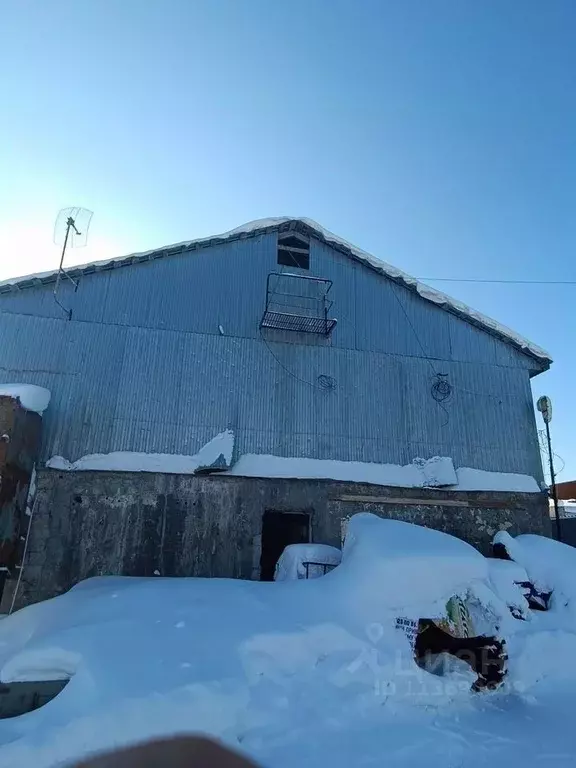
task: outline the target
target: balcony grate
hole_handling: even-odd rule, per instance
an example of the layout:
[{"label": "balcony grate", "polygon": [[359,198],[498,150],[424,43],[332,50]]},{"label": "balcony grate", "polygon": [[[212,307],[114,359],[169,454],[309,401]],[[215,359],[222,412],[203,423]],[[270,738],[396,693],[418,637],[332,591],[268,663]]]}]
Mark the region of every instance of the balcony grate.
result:
[{"label": "balcony grate", "polygon": [[266,305],[259,327],[272,329],[316,334],[329,336],[336,325],[337,320],[328,316],[333,303],[327,298],[332,284],[330,280],[290,273],[269,273],[267,281]]},{"label": "balcony grate", "polygon": [[329,335],[337,323],[336,319],[325,319],[323,318],[289,314],[267,310],[264,314],[261,323],[261,327],[310,333]]}]

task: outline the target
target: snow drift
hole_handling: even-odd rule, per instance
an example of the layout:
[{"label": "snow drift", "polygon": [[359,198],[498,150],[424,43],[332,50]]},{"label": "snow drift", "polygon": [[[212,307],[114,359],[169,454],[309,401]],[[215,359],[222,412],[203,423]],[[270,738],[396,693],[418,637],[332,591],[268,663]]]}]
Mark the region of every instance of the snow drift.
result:
[{"label": "snow drift", "polygon": [[[70,682],[53,701],[32,713],[0,723],[0,768],[54,768],[97,750],[155,736],[194,731],[212,733],[274,768],[328,764],[338,768],[381,763],[384,754],[406,768],[432,759],[439,764],[449,743],[452,764],[511,764],[528,765],[539,750],[561,749],[563,736],[556,730],[552,741],[538,732],[537,748],[523,749],[522,738],[513,737],[525,704],[513,702],[517,683],[532,688],[559,679],[559,666],[576,638],[566,630],[559,634],[549,622],[534,630],[533,622],[516,622],[520,636],[508,638],[516,653],[508,692],[490,695],[487,705],[473,703],[469,675],[455,671],[446,682],[416,667],[407,637],[395,628],[397,616],[434,616],[449,596],[465,592],[486,596],[496,614],[503,604],[491,590],[486,560],[470,546],[445,534],[364,513],[350,518],[341,565],[319,579],[262,583],[235,580],[106,577],[90,579],[60,597],[24,609],[0,622],[0,678],[4,681],[71,676]],[[512,620],[503,613],[496,617],[505,632],[511,632]],[[537,660],[545,648],[554,648],[555,659]]]},{"label": "snow drift", "polygon": [[[337,700],[344,711],[352,690],[371,700],[376,683],[382,690],[426,679],[426,674],[415,665],[406,636],[394,629],[398,606],[413,613],[430,608],[486,574],[484,559],[473,548],[445,534],[363,513],[351,518],[341,565],[320,579],[264,583],[222,579],[149,579],[105,577],[88,580],[61,597],[26,608],[0,622],[0,676],[3,681],[72,677],[60,695],[43,708],[15,720],[0,721],[0,766],[25,765],[28,758],[38,768],[108,745],[123,743],[154,733],[170,733],[182,728],[205,730],[237,743],[239,734],[285,716],[293,697],[310,696],[310,704],[332,711]],[[40,737],[45,745],[38,755],[33,746]],[[187,714],[174,716],[178,706]]]}]

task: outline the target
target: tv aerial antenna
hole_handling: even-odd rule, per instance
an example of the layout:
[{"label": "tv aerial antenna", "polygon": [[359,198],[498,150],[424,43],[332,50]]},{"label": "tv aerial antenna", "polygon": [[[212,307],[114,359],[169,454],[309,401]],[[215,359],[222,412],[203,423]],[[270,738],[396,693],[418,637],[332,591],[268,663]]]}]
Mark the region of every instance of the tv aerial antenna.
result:
[{"label": "tv aerial antenna", "polygon": [[55,285],[53,292],[54,300],[70,320],[72,316],[72,310],[66,308],[58,298],[58,291],[63,278],[67,279],[74,285],[74,291],[78,289],[78,284],[65,270],[63,266],[66,253],[68,248],[74,248],[83,247],[87,244],[88,232],[93,212],[87,209],[79,207],[68,207],[60,210],[56,219],[54,230],[54,243],[62,247],[60,260]]}]

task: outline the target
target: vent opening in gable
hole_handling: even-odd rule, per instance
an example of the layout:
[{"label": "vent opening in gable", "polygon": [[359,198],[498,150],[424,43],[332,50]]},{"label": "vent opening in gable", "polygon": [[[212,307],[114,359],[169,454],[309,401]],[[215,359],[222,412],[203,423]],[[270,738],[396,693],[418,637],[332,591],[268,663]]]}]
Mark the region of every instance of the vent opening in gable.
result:
[{"label": "vent opening in gable", "polygon": [[278,235],[277,258],[277,262],[279,265],[309,270],[309,241],[303,237],[293,233],[288,233]]}]

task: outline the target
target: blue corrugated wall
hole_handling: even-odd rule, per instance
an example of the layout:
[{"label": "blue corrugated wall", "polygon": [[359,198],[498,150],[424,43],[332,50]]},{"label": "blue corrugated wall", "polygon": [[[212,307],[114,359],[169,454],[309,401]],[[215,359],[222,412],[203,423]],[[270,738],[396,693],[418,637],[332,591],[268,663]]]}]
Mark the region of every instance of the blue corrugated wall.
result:
[{"label": "blue corrugated wall", "polygon": [[[542,476],[529,378],[535,362],[518,350],[313,239],[310,274],[333,279],[333,313],[339,322],[330,342],[285,332],[270,332],[264,343],[259,329],[268,272],[276,271],[276,235],[267,234],[81,277],[77,291],[64,282],[58,297],[74,313],[68,322],[53,300],[51,284],[0,295],[0,381],[37,383],[50,389],[54,397],[45,418],[43,459],[58,453],[72,460],[89,453],[125,450],[192,454],[218,431],[231,426],[237,434],[236,451],[406,464],[416,456],[451,455],[457,465]],[[455,390],[443,409],[430,396],[434,371],[447,374]],[[321,373],[336,379],[336,389],[327,391],[318,387],[317,378]]]}]

